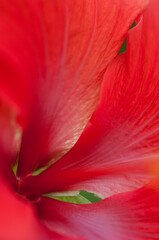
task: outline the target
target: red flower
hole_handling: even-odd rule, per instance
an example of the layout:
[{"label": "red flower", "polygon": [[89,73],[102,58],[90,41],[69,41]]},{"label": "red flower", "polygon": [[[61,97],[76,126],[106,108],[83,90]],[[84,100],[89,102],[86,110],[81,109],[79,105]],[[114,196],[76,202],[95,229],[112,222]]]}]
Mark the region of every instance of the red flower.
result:
[{"label": "red flower", "polygon": [[[159,183],[156,179],[138,190],[130,191],[139,188],[149,181],[156,173],[155,169],[158,164],[158,149],[159,81],[158,77],[159,65],[158,45],[159,41],[159,18],[158,14],[159,4],[158,0],[152,0],[142,15],[142,11],[146,5],[146,0],[75,0],[34,1],[28,0],[0,0],[0,28],[1,36],[0,40],[1,72],[0,85],[1,109],[0,128],[1,132],[0,141],[0,190],[0,207],[1,211],[0,224],[0,240],[40,240],[55,239],[128,240],[159,239]],[[107,196],[120,193],[98,203],[87,205],[79,205],[61,202],[53,199],[44,197],[45,193],[71,190],[91,191]],[[115,58],[122,44],[126,34],[135,18],[137,26],[127,33],[127,52],[119,55]],[[18,169],[16,178],[11,168],[17,161],[18,155]],[[32,173],[47,165],[47,170],[36,176]],[[99,102],[99,93],[102,82],[102,88]]]}]

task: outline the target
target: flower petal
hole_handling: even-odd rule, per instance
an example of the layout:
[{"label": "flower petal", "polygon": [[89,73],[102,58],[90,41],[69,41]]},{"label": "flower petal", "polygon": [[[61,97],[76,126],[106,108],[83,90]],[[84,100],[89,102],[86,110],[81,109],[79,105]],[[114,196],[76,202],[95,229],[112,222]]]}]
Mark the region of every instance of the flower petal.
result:
[{"label": "flower petal", "polygon": [[72,190],[77,191],[81,190],[93,193],[103,199],[104,198],[109,197],[115,194],[125,192],[132,191],[137,189],[143,186],[149,182],[151,178],[146,175],[134,174],[128,174],[124,173],[126,174],[111,175],[102,176],[87,180],[77,183],[75,183],[64,188],[68,191]]},{"label": "flower petal", "polygon": [[[104,175],[111,175],[115,178],[122,174],[128,177],[134,177],[134,182],[139,176],[142,182],[147,174],[148,178],[154,176],[153,165],[158,161],[159,153],[158,151],[159,137],[159,50],[158,46],[159,42],[159,14],[158,16],[159,2],[156,0],[152,0],[141,18],[137,20],[137,26],[129,31],[128,36],[128,40],[127,53],[119,55],[109,66],[106,71],[102,88],[100,103],[96,111],[91,120],[92,125],[90,124],[77,143],[70,152],[40,175],[34,178],[28,180],[28,188],[33,187],[37,192],[66,190],[68,186]],[[39,182],[42,184],[38,187]],[[144,176],[142,181],[141,176]]]},{"label": "flower petal", "polygon": [[[98,193],[102,194],[101,189],[104,190],[104,196],[109,196],[115,193],[132,190],[132,184],[134,188],[139,188],[149,181],[151,176],[148,173],[148,167],[146,168],[144,159],[140,159],[140,155],[134,153],[131,155],[127,151],[123,157],[118,151],[116,152],[110,149],[110,145],[111,139],[107,138],[104,131],[90,124],[88,128],[84,132],[76,144],[68,153],[46,170],[37,176],[30,176],[22,182],[20,191],[21,193],[33,198],[44,193],[59,191],[74,190],[72,189],[81,190],[94,190],[98,187]],[[111,150],[113,155],[106,156]],[[140,160],[140,166],[138,166],[138,162],[135,160]],[[113,184],[117,187],[112,189],[111,189]],[[104,183],[107,185],[101,187]],[[94,187],[90,187],[93,183]]]},{"label": "flower petal", "polygon": [[0,185],[0,213],[1,211],[0,220],[0,239],[11,240],[11,239],[22,240],[51,240],[51,236],[53,236],[53,233],[50,233],[48,229],[40,223],[39,223],[31,206],[30,203],[26,202],[23,200],[14,195],[13,193],[5,183],[4,183],[1,178]]},{"label": "flower petal", "polygon": [[102,79],[103,73],[108,63],[118,52],[124,39],[124,35],[136,16],[140,13],[147,1],[145,0],[110,0],[106,1],[102,0],[77,0],[76,2],[69,0],[62,0],[50,1],[38,0],[34,2],[30,0],[25,0],[21,2],[17,0],[11,0],[7,1],[1,0],[1,5],[0,30],[2,37],[0,41],[0,50],[2,66],[1,90],[3,97],[19,110],[23,111],[23,116],[27,115],[25,122],[25,129],[23,138],[19,164],[18,174],[22,176],[28,174],[47,162],[52,158],[57,158],[65,153],[76,142],[94,110],[98,100],[98,94]]},{"label": "flower petal", "polygon": [[154,182],[136,191],[116,195],[97,203],[85,205],[79,205],[66,203],[47,198],[44,198],[37,204],[39,215],[45,224],[51,229],[56,229],[56,231],[66,235],[67,236],[78,236],[93,240],[135,240],[158,239],[159,237],[159,189],[159,181],[154,181]]},{"label": "flower petal", "polygon": [[17,135],[18,137],[19,129],[15,121],[15,117],[12,111],[0,101],[0,176],[2,176],[7,181],[14,186],[16,185],[16,181],[15,176],[12,169],[13,165],[15,164],[18,152],[18,140]]}]

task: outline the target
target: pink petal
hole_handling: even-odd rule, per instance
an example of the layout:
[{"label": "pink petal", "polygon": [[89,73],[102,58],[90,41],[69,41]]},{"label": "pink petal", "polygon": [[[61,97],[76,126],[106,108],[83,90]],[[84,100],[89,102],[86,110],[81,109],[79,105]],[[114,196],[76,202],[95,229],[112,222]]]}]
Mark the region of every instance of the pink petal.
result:
[{"label": "pink petal", "polygon": [[18,174],[22,176],[27,174],[50,160],[50,158],[57,158],[65,153],[76,142],[85,126],[92,114],[97,104],[99,89],[101,84],[103,73],[108,63],[118,52],[124,39],[124,35],[136,16],[140,13],[147,1],[145,0],[110,0],[106,1],[102,0],[88,1],[90,0],[77,0],[76,2],[69,0],[64,0],[49,1],[39,0],[35,3],[31,0],[17,1],[19,0],[1,0],[0,29],[1,34],[0,47],[2,74],[0,83],[3,98],[23,113],[23,117],[27,115],[25,122],[25,129],[23,138],[19,164]]},{"label": "pink petal", "polygon": [[79,191],[81,190],[93,193],[101,198],[106,198],[118,193],[126,192],[135,190],[143,186],[147,183],[148,183],[150,179],[147,175],[135,174],[128,174],[124,173],[126,174],[111,175],[101,176],[94,179],[85,180],[85,181],[70,185],[64,188],[66,189],[64,190],[71,191]]},{"label": "pink petal", "polygon": [[136,191],[128,193],[119,194],[97,203],[80,205],[66,203],[47,198],[43,198],[37,205],[39,215],[44,223],[52,230],[56,229],[57,232],[64,234],[68,236],[84,237],[89,240],[142,240],[159,239],[159,184],[158,180]]},{"label": "pink petal", "polygon": [[151,177],[154,174],[151,165],[158,162],[159,126],[159,54],[159,31],[159,14],[158,16],[159,2],[156,0],[152,0],[141,18],[137,20],[137,26],[128,32],[128,49],[126,54],[119,55],[109,66],[106,71],[102,88],[100,103],[91,121],[92,125],[90,124],[77,143],[70,152],[40,175],[29,179],[25,186],[26,192],[31,190],[35,195],[41,193],[54,191],[65,190],[77,183],[87,181],[90,179],[94,179],[103,175],[111,175],[116,180],[122,174],[131,179],[130,184],[140,177],[141,180],[140,187],[146,179],[145,176]]}]

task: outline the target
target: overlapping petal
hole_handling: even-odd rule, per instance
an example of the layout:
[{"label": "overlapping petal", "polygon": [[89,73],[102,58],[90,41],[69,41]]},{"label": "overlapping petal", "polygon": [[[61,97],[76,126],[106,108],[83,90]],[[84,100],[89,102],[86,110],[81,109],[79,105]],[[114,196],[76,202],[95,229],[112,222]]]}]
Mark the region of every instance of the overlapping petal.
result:
[{"label": "overlapping petal", "polygon": [[37,204],[39,215],[44,223],[48,226],[50,230],[53,229],[67,236],[78,236],[93,240],[136,240],[159,239],[159,200],[159,184],[157,179],[154,182],[138,190],[132,192],[119,194],[97,203],[85,205],[79,205],[66,203],[47,198],[44,198]]},{"label": "overlapping petal", "polygon": [[[159,52],[158,54],[159,35],[158,31],[159,27],[159,17],[158,13],[159,3],[157,0],[152,0],[142,16],[136,20],[137,26],[128,32],[128,37],[127,52],[118,56],[109,66],[105,74],[101,94],[100,103],[91,120],[90,124],[82,135],[77,143],[71,151],[46,171],[38,176],[30,179],[27,188],[33,186],[37,191],[44,192],[59,190],[65,190],[67,187],[82,181],[87,181],[103,175],[110,175],[116,179],[122,174],[131,179],[130,183],[134,180],[141,178],[141,184],[146,182],[145,176],[152,177],[153,173],[152,169],[158,160],[159,126],[158,128],[159,110]],[[40,191],[38,186],[39,182],[42,184]]]},{"label": "overlapping petal", "polygon": [[[13,239],[20,240],[53,240],[51,239],[58,240],[74,240],[74,238],[63,235],[54,231],[51,231],[45,226],[41,222],[38,218],[36,214],[36,212],[32,204],[17,196],[12,191],[9,187],[3,180],[4,179],[0,178],[0,202],[1,210],[0,227],[0,239],[5,240],[9,240]],[[84,240],[84,238],[76,238],[76,240]]]},{"label": "overlapping petal", "polygon": [[125,1],[116,1],[80,0],[75,2],[70,0],[61,1],[45,1],[41,0],[33,1],[29,0],[21,1],[15,0],[3,1],[0,2],[1,15],[0,20],[0,31],[2,36],[0,41],[1,71],[1,96],[18,111],[22,115],[20,120],[23,124],[24,130],[18,172],[19,175],[23,176],[44,164],[52,158],[57,158],[69,149],[77,140],[88,120],[91,116],[98,100],[99,89],[102,79],[103,73],[108,63],[117,53],[123,41],[124,35],[136,16],[140,13],[146,2],[145,0]]},{"label": "overlapping petal", "polygon": [[[138,240],[159,239],[159,181],[155,180],[150,184],[136,191],[117,195],[97,203],[88,205],[79,205],[66,203],[43,197],[36,198],[41,194],[53,191],[68,190],[87,190],[102,194],[107,197],[115,193],[133,190],[145,184],[153,175],[159,165],[158,157],[159,129],[158,125],[159,113],[159,50],[157,49],[159,41],[159,19],[158,14],[159,4],[158,0],[152,0],[147,10],[136,20],[137,26],[128,33],[128,46],[127,53],[120,55],[109,65],[104,76],[100,102],[97,109],[82,135],[81,132],[88,122],[98,102],[98,94],[105,70],[108,64],[117,53],[123,40],[124,34],[145,5],[146,1],[119,1],[77,0],[76,4],[70,0],[47,1],[37,0],[33,3],[29,0],[22,1],[14,0],[2,1],[0,3],[0,30],[3,34],[0,40],[0,61],[1,65],[0,98],[13,108],[12,112],[0,102],[0,166],[0,204],[1,208],[0,231],[0,239],[34,240],[71,240],[75,239],[84,240]],[[15,123],[15,114],[19,115],[19,121],[24,131],[21,148],[18,175],[23,178],[13,178],[12,166],[17,156],[17,127]],[[39,176],[24,176],[52,160],[55,161],[62,156],[64,156]],[[3,181],[5,179],[24,197],[24,201],[13,193]],[[26,202],[25,196],[34,202]],[[33,207],[34,205],[38,213],[38,218]],[[66,152],[74,145],[70,152]],[[18,179],[19,185],[15,187]],[[39,216],[42,222],[38,221]]]}]

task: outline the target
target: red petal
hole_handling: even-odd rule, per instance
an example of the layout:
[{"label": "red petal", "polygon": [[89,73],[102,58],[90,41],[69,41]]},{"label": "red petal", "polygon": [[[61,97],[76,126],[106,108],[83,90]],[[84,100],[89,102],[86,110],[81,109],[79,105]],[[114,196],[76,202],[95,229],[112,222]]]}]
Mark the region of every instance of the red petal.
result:
[{"label": "red petal", "polygon": [[[37,217],[33,208],[31,204],[16,196],[0,178],[0,213],[1,211],[0,218],[0,239],[3,240],[10,240],[14,239],[19,240],[72,240],[75,238],[69,238],[53,231],[50,232],[49,229],[42,224]],[[79,238],[75,240],[83,240]]]},{"label": "red petal", "polygon": [[158,31],[159,27],[159,14],[158,16],[159,2],[156,0],[151,0],[149,6],[144,13],[143,18],[140,19],[136,27],[131,30],[128,34],[128,50],[126,54],[119,55],[109,66],[105,75],[101,95],[101,100],[97,110],[92,119],[93,125],[89,127],[71,151],[46,171],[40,175],[29,180],[27,188],[35,193],[47,192],[63,190],[78,182],[93,179],[101,175],[114,174],[114,178],[118,177],[121,173],[129,177],[134,175],[134,181],[139,177],[148,173],[150,178],[150,165],[157,161],[159,156],[158,152],[159,136],[159,69],[159,35]]},{"label": "red petal", "polygon": [[40,217],[47,226],[51,229],[56,229],[56,231],[66,235],[67,236],[77,236],[84,237],[91,240],[143,240],[158,239],[159,237],[159,189],[159,182],[155,182],[136,191],[128,193],[119,194],[97,203],[80,205],[66,203],[47,198],[43,198],[37,205]]},{"label": "red petal", "polygon": [[147,175],[133,174],[128,174],[124,173],[126,174],[121,174],[109,176],[108,175],[104,176],[101,176],[94,179],[86,180],[82,182],[71,185],[68,185],[65,189],[65,190],[70,191],[78,191],[82,190],[93,193],[97,195],[102,198],[110,197],[111,196],[118,193],[126,192],[135,190],[143,186],[150,181],[150,179]]},{"label": "red petal", "polygon": [[[105,82],[103,85],[100,104],[92,119],[92,123],[97,126],[104,127],[110,136],[112,135],[111,141],[112,141],[111,149],[115,152],[119,153],[121,157],[121,163],[130,166],[136,165],[136,170],[139,172],[144,173],[142,169],[144,165],[151,175],[155,173],[154,169],[159,163],[158,159],[159,155],[158,149],[159,139],[159,85],[159,51],[158,47],[159,43],[159,35],[158,31],[159,27],[159,18],[158,14],[159,4],[158,0],[152,0],[141,18],[137,20],[137,27],[134,28],[129,32],[127,42],[127,53],[125,56],[121,56],[126,63],[120,68],[118,68],[117,78],[112,81],[111,73],[114,73],[115,61],[112,65],[105,76]],[[129,159],[122,160],[125,154],[130,154]],[[121,69],[124,69],[124,73],[121,73]],[[120,61],[119,57],[116,61]]]},{"label": "red petal", "polygon": [[0,239],[4,240],[9,240],[13,239],[20,240],[51,240],[51,235],[53,236],[53,232],[52,234],[40,223],[39,223],[31,206],[30,203],[24,201],[24,200],[20,199],[12,193],[10,189],[1,181],[0,186],[0,213],[1,211],[0,218]]},{"label": "red petal", "polygon": [[[146,170],[144,165],[140,165],[140,168],[136,168],[138,165],[134,163],[129,165],[128,159],[130,159],[130,156],[123,158],[125,161],[125,166],[121,163],[121,158],[115,158],[116,156],[114,152],[110,158],[105,155],[109,149],[105,144],[105,134],[101,133],[101,130],[94,127],[91,124],[83,134],[75,146],[61,159],[55,163],[49,168],[37,176],[32,176],[25,179],[21,186],[21,191],[22,193],[33,197],[48,192],[69,190],[73,189],[80,190],[89,190],[94,191],[98,186],[98,193],[102,193],[105,187],[104,196],[108,196],[113,194],[117,192],[132,190],[132,185],[137,188],[144,185],[148,181],[150,177],[145,174]],[[104,149],[106,153],[100,152],[100,146]],[[113,184],[117,187],[111,190]],[[104,176],[104,182],[100,178],[98,178]],[[103,186],[103,182],[108,183],[104,186]],[[93,187],[90,186],[92,181]],[[125,181],[123,180],[125,175]],[[91,182],[88,182],[89,178]],[[116,182],[119,185],[115,185]],[[106,140],[109,141],[109,138]]]},{"label": "red petal", "polygon": [[17,136],[19,132],[19,128],[18,128],[16,123],[15,122],[14,115],[1,101],[0,104],[0,176],[2,176],[8,181],[13,185],[15,186],[16,182],[16,181],[12,168],[16,161],[17,155],[18,144],[18,140]]},{"label": "red petal", "polygon": [[27,111],[28,119],[23,138],[18,173],[24,175],[38,167],[52,158],[64,154],[77,140],[97,104],[99,88],[102,80],[103,73],[108,63],[118,52],[122,44],[124,35],[136,16],[140,13],[147,1],[145,0],[116,0],[112,1],[96,0],[92,2],[88,0],[80,0],[76,1],[66,0],[47,1],[39,0],[35,3],[31,0],[26,0],[21,2],[13,0],[5,1],[1,1],[1,8],[0,29],[2,37],[0,41],[0,46],[2,73],[2,77],[0,82],[3,96],[21,109]]}]

